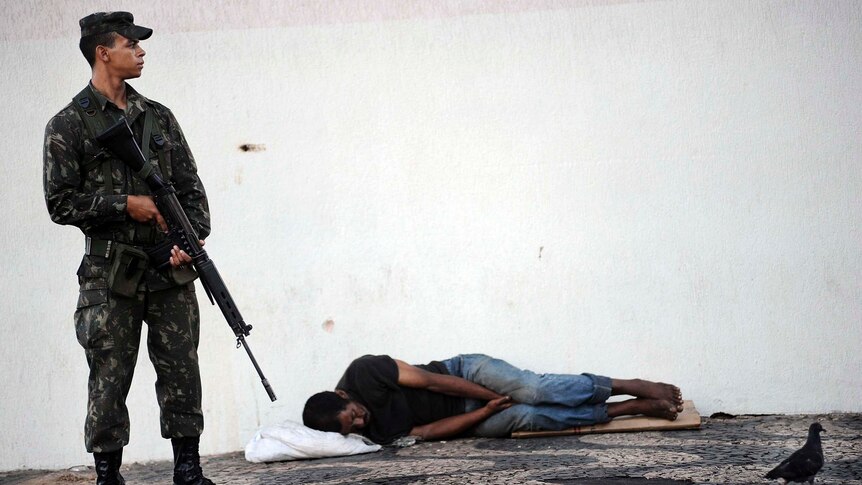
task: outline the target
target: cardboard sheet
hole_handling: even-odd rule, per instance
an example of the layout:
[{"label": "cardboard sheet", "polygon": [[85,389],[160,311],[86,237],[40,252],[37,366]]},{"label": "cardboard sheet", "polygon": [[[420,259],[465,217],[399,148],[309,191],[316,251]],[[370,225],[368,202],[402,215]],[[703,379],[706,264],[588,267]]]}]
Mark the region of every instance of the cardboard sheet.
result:
[{"label": "cardboard sheet", "polygon": [[685,400],[683,406],[683,410],[674,421],[644,416],[633,416],[616,418],[607,423],[594,425],[583,426],[557,431],[528,431],[512,432],[511,438],[518,438],[552,437],[588,434],[624,432],[655,431],[690,429],[699,429],[701,424],[701,418],[692,400]]}]

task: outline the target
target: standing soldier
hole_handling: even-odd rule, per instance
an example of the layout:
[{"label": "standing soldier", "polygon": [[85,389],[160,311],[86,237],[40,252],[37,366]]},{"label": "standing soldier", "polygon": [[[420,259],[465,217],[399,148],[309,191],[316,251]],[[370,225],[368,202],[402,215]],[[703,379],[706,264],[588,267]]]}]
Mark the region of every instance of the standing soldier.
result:
[{"label": "standing soldier", "polygon": [[129,415],[125,404],[136,363],[143,320],[148,324],[147,349],[157,375],[155,386],[160,412],[162,437],[171,439],[174,453],[174,484],[206,485],[214,483],[202,475],[198,448],[203,422],[197,348],[199,340],[199,313],[189,256],[165,240],[166,225],[146,185],[123,162],[99,146],[94,137],[121,117],[126,117],[144,154],[165,179],[173,182],[180,202],[201,240],[211,232],[207,198],[193,158],[177,120],[167,107],[143,97],[124,81],[141,76],[145,53],[138,41],[149,38],[153,30],[135,25],[132,14],[125,12],[101,12],[80,19],[80,49],[92,68],[91,82],[47,124],[44,145],[44,191],[48,210],[54,223],[76,225],[85,235],[85,254],[77,272],[80,292],[74,319],[78,342],[83,346],[90,372],[85,435],[86,449],[94,455],[98,484],[125,484],[120,471],[123,447],[129,442]]}]

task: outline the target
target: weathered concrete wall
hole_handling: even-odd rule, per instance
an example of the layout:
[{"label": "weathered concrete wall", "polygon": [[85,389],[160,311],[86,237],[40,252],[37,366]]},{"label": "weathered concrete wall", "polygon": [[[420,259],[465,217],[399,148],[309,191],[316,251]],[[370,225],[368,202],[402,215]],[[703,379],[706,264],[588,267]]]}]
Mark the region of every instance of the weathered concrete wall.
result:
[{"label": "weathered concrete wall", "polygon": [[[7,3],[0,19],[0,89],[6,94],[0,122],[3,153],[0,313],[6,323],[0,379],[7,394],[0,405],[0,470],[90,463],[82,444],[87,364],[73,334],[72,314],[77,292],[74,274],[84,245],[78,229],[51,224],[40,192],[43,125],[85,84],[90,72],[77,49],[77,19],[96,9],[133,10],[139,23],[153,28],[143,78],[131,82],[142,93],[171,107],[184,127],[212,201],[213,233],[206,246],[254,330],[249,340],[280,399],[271,405],[217,310],[204,304],[201,352],[207,425],[201,451],[211,453],[240,449],[260,424],[298,418],[306,395],[332,386],[349,360],[364,353],[389,353],[415,363],[469,351],[496,354],[529,368],[557,372],[586,370],[621,377],[640,376],[677,382],[703,412],[764,413],[862,411],[859,344],[862,339],[860,128],[862,124],[862,8],[857,2],[396,1],[328,2],[51,2]],[[129,401],[133,424],[127,461],[167,458],[171,447],[159,437],[153,370],[143,350]],[[260,144],[264,150],[243,152],[241,144]]]}]

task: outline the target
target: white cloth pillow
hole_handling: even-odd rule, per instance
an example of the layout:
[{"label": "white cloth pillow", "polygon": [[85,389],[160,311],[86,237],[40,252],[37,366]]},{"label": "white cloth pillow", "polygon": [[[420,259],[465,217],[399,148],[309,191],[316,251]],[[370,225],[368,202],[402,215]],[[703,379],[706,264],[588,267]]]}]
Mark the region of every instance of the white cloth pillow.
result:
[{"label": "white cloth pillow", "polygon": [[245,447],[245,457],[247,461],[256,463],[350,455],[374,452],[380,450],[382,446],[372,443],[360,435],[352,434],[344,436],[339,433],[314,430],[296,422],[286,421],[280,425],[266,426],[260,429]]}]

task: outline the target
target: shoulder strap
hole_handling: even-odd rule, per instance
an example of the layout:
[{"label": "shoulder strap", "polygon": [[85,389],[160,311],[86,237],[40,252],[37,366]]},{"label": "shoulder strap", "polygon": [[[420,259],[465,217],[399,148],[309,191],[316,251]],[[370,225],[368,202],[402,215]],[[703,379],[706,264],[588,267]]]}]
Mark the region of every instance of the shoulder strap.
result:
[{"label": "shoulder strap", "polygon": [[152,114],[152,108],[146,109],[143,133],[141,140],[141,148],[144,159],[149,160],[150,156],[151,146],[150,140],[152,133],[154,122],[154,117]]},{"label": "shoulder strap", "polygon": [[143,156],[149,161],[151,149],[151,143],[155,144],[158,153],[159,169],[165,181],[170,181],[171,175],[170,159],[165,149],[165,140],[161,128],[158,123],[154,114],[154,108],[150,106],[147,110],[145,115],[143,136],[141,141]]},{"label": "shoulder strap", "polygon": [[110,126],[110,122],[105,114],[100,108],[97,101],[88,84],[86,87],[73,98],[73,105],[78,112],[86,127],[91,138],[95,139],[96,136],[101,133]]},{"label": "shoulder strap", "polygon": [[[110,122],[105,114],[100,108],[89,84],[73,98],[72,104],[78,112],[85,125],[91,139],[95,140],[96,136],[101,133],[110,126]],[[103,163],[103,175],[106,191],[109,195],[113,193],[113,178],[111,174],[112,169],[110,156]]]}]

